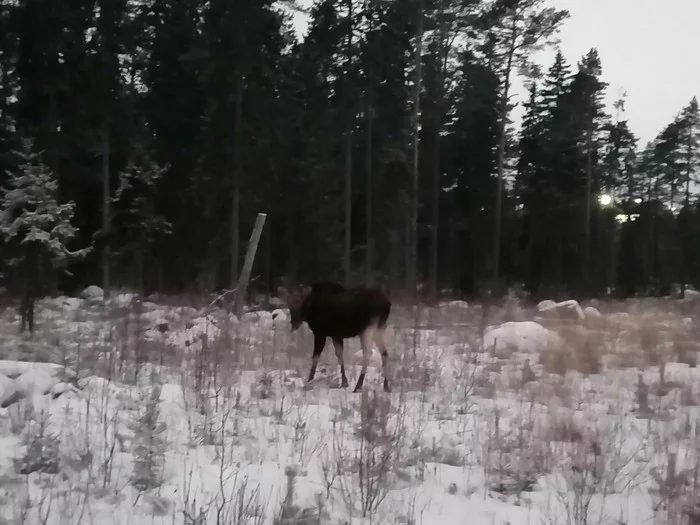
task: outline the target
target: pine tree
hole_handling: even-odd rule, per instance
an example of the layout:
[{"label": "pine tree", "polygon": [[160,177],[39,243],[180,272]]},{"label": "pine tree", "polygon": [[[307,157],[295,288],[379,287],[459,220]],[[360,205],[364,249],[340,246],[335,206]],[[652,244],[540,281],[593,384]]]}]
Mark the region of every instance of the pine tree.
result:
[{"label": "pine tree", "polygon": [[111,202],[115,208],[114,227],[114,235],[122,249],[120,255],[128,257],[128,261],[134,263],[134,276],[138,291],[145,293],[145,261],[151,254],[153,243],[172,233],[172,224],[155,209],[155,198],[159,183],[169,166],[160,167],[150,156],[144,146],[137,146],[131,160],[120,174],[120,180]]},{"label": "pine tree", "polygon": [[595,263],[592,259],[594,219],[594,197],[598,194],[600,182],[599,156],[599,147],[601,140],[601,134],[607,118],[604,109],[603,99],[604,91],[607,86],[600,78],[602,71],[601,63],[596,49],[591,49],[580,61],[578,65],[578,71],[574,76],[571,85],[571,106],[578,123],[573,127],[579,132],[578,142],[584,161],[585,184],[584,203],[584,247],[580,275],[584,289],[590,289],[593,284]]},{"label": "pine tree", "polygon": [[700,169],[700,111],[697,99],[695,96],[682,111],[678,118],[680,150],[680,157],[677,161],[678,167],[682,174],[683,195],[682,208],[678,216],[680,232],[681,255],[680,274],[680,295],[684,298],[687,281],[692,272],[692,268],[698,268],[692,261],[697,259],[697,250],[694,250],[692,221],[694,214],[697,219],[697,211],[691,208],[691,186],[697,183]]},{"label": "pine tree", "polygon": [[494,212],[493,249],[492,266],[493,270],[492,281],[495,286],[500,278],[500,268],[504,181],[504,172],[506,159],[507,129],[513,73],[517,69],[522,71],[533,70],[531,56],[533,52],[543,48],[552,42],[562,24],[569,16],[568,11],[543,6],[545,0],[496,0],[484,20],[493,25],[483,50],[496,62],[501,79],[500,94],[500,132],[498,154],[496,198]]},{"label": "pine tree", "polygon": [[71,252],[67,246],[76,236],[78,230],[72,224],[75,202],[60,203],[58,199],[58,183],[54,175],[41,160],[41,152],[34,152],[32,139],[23,139],[22,149],[14,152],[18,159],[16,167],[9,171],[7,187],[0,190],[0,232],[10,247],[12,257],[7,261],[10,266],[17,267],[23,276],[24,290],[21,311],[21,332],[28,326],[30,333],[34,332],[34,302],[41,292],[47,264],[53,269],[61,267],[74,260],[87,254],[89,248]]},{"label": "pine tree", "polygon": [[147,394],[143,395],[143,408],[139,417],[134,426],[135,433],[133,454],[134,462],[131,483],[140,491],[146,491],[159,486],[162,482],[162,472],[164,465],[167,443],[163,435],[166,429],[165,424],[160,420],[159,401],[161,390],[160,386],[154,382]]}]

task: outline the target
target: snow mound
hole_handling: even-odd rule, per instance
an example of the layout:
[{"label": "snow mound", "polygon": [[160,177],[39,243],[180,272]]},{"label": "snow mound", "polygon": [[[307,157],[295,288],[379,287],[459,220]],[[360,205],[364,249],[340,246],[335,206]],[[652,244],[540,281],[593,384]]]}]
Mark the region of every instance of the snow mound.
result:
[{"label": "snow mound", "polygon": [[594,307],[590,306],[587,306],[583,311],[584,315],[586,319],[600,318],[603,316],[602,315],[599,310]]},{"label": "snow mound", "polygon": [[497,351],[508,350],[513,352],[528,353],[534,353],[545,349],[551,345],[561,344],[562,340],[557,334],[547,329],[541,325],[533,321],[510,321],[496,327],[489,327],[484,335],[483,342],[483,350],[486,351],[492,350]]},{"label": "snow mound", "polygon": [[80,293],[80,298],[88,300],[102,300],[104,297],[104,293],[103,289],[95,285],[91,285],[86,288]]},{"label": "snow mound", "polygon": [[276,309],[271,312],[272,319],[275,325],[278,326],[285,322],[288,322],[289,318],[288,314],[288,310],[280,309]]},{"label": "snow mound", "polygon": [[68,311],[77,310],[82,304],[82,300],[75,297],[57,296],[59,297],[49,297],[42,299],[38,302],[38,305],[51,310]]},{"label": "snow mound", "polygon": [[544,300],[537,304],[536,309],[539,312],[546,311],[556,307],[557,302],[550,300]]},{"label": "snow mound", "polygon": [[465,309],[469,307],[468,303],[464,301],[460,300],[454,300],[446,302],[440,304],[440,306],[446,307],[457,308],[463,308]]},{"label": "snow mound", "polygon": [[[63,371],[63,367],[52,363],[38,363],[2,360],[0,364],[0,407],[5,408],[24,398],[50,394],[56,397],[71,388],[60,380],[57,375]],[[58,385],[66,385],[59,388]]]},{"label": "snow mound", "polygon": [[120,308],[125,308],[131,305],[133,301],[137,298],[137,294],[133,293],[122,293],[115,296],[111,301],[112,304]]},{"label": "snow mound", "polygon": [[272,311],[262,310],[251,311],[244,313],[241,317],[240,321],[247,324],[263,330],[281,326],[289,321],[289,313],[288,309],[281,309],[279,308]]},{"label": "snow mound", "polygon": [[541,301],[537,306],[537,311],[541,314],[548,316],[558,317],[562,319],[571,319],[582,320],[586,318],[584,312],[576,300],[571,299],[557,303],[550,300]]},{"label": "snow mound", "polygon": [[259,324],[263,326],[271,326],[273,321],[272,314],[271,312],[264,310],[258,310],[256,311],[251,311],[244,313],[241,317],[241,321],[250,324]]}]

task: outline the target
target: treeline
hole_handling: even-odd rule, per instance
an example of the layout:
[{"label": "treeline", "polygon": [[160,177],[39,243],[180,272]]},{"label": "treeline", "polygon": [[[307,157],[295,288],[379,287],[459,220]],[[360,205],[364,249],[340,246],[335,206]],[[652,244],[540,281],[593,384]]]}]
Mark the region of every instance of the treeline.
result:
[{"label": "treeline", "polygon": [[[567,64],[561,54],[541,73],[531,59],[535,51],[552,46],[569,13],[547,7],[545,0],[318,0],[312,4],[307,37],[295,39],[290,18],[303,7],[292,0],[78,0],[60,4],[52,0],[0,2],[0,170],[3,192],[0,228],[6,287],[30,284],[37,295],[48,287],[70,289],[93,283],[169,292],[234,287],[257,211],[269,214],[254,271],[257,289],[273,289],[282,275],[301,281],[321,277],[411,289],[421,282],[429,292],[450,287],[470,294],[492,286],[521,282],[535,294],[668,291],[674,283],[700,285],[700,219],[697,195],[699,112],[694,98],[651,144],[641,147],[624,118],[624,98],[618,102],[614,116],[605,113],[602,66],[594,46],[577,64]],[[522,127],[516,134],[510,116],[516,75],[526,74],[530,94]]]}]

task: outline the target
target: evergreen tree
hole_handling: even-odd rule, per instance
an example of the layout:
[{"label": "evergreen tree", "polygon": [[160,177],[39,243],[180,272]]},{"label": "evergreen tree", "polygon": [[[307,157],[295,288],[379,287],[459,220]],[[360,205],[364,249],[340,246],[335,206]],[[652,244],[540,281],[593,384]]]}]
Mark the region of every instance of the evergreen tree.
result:
[{"label": "evergreen tree", "polygon": [[487,24],[493,24],[483,47],[487,55],[494,64],[501,78],[499,115],[500,119],[496,196],[494,210],[493,251],[492,263],[493,273],[492,278],[494,286],[500,278],[501,227],[503,212],[504,171],[506,159],[507,130],[511,90],[515,70],[525,71],[534,69],[531,59],[531,54],[551,43],[561,25],[569,16],[568,11],[543,6],[545,0],[496,0],[484,19]]},{"label": "evergreen tree", "polygon": [[64,266],[72,259],[86,255],[88,248],[71,252],[66,245],[77,235],[77,230],[72,224],[75,202],[60,203],[58,199],[58,184],[55,176],[41,160],[41,153],[34,152],[32,139],[24,139],[21,150],[14,152],[18,159],[16,168],[8,173],[7,187],[0,189],[0,233],[6,240],[9,258],[5,260],[8,265],[19,270],[17,277],[21,275],[24,287],[21,309],[21,332],[28,328],[31,334],[34,330],[34,302],[45,290],[43,286],[47,271]]}]

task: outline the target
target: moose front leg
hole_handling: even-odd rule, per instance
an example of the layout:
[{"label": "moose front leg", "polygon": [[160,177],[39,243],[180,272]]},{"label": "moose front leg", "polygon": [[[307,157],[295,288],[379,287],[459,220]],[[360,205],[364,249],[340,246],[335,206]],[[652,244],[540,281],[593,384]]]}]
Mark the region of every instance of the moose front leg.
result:
[{"label": "moose front leg", "polygon": [[310,383],[314,378],[318,362],[322,353],[324,349],[326,340],[326,336],[323,336],[314,334],[314,348],[312,358],[312,363],[307,383]]}]

